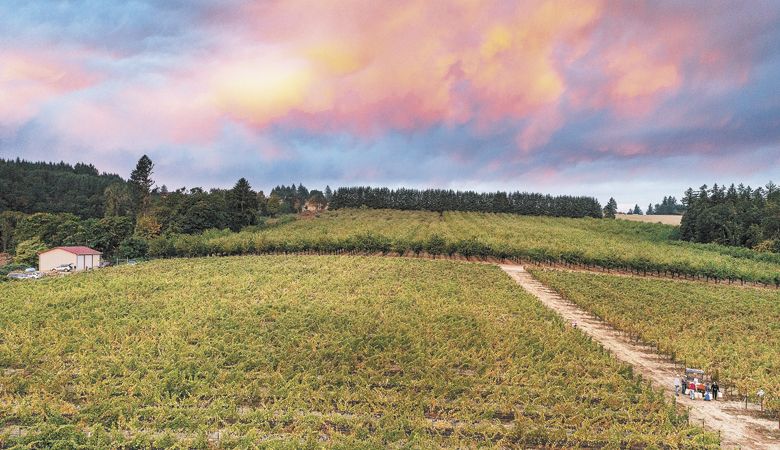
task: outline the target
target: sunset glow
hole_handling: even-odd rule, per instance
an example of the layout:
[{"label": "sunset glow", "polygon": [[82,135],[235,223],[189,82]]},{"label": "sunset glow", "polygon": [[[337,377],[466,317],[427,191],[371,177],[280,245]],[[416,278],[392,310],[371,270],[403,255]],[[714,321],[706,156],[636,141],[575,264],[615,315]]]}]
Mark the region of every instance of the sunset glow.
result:
[{"label": "sunset glow", "polygon": [[780,8],[776,2],[752,2],[749,12],[736,2],[689,2],[403,0],[394,3],[357,0],[175,1],[103,2],[86,0],[57,2],[11,0],[0,7],[0,157],[91,162],[103,170],[127,173],[130,162],[145,152],[157,162],[157,180],[172,185],[225,186],[244,176],[261,187],[283,182],[338,185],[363,184],[515,189],[604,195],[620,186],[638,202],[657,201],[656,196],[679,192],[654,192],[646,186],[660,176],[679,188],[712,180],[767,182],[780,165]]}]

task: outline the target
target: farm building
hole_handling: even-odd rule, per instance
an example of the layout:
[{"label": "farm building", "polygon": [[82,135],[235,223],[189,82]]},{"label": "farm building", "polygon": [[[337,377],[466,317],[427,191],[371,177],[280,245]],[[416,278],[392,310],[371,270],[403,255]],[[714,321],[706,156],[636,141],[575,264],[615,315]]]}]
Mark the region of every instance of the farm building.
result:
[{"label": "farm building", "polygon": [[39,253],[39,271],[49,271],[59,266],[71,264],[75,267],[75,270],[84,270],[98,267],[100,263],[101,252],[84,246],[64,246],[55,248]]}]

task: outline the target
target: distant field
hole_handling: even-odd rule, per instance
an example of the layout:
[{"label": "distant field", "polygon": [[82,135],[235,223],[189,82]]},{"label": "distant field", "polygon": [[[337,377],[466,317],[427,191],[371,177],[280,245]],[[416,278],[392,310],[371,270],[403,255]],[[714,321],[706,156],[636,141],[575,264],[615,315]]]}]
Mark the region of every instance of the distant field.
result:
[{"label": "distant field", "polygon": [[597,265],[608,268],[671,272],[682,274],[761,281],[769,284],[780,283],[780,255],[758,253],[751,250],[706,244],[694,244],[672,240],[677,228],[666,225],[602,219],[575,219],[482,213],[446,212],[440,215],[434,212],[385,210],[337,210],[324,213],[318,218],[299,220],[262,231],[235,233],[208,233],[202,236],[184,236],[151,248],[152,253],[185,256],[197,256],[211,254],[243,254],[250,253],[352,250],[372,252],[425,252],[437,254],[457,253],[472,256],[515,257],[540,261],[564,261]]},{"label": "distant field", "polygon": [[690,282],[644,279],[587,273],[546,270],[532,270],[533,274],[542,281],[582,307],[591,311],[620,329],[639,336],[646,342],[656,344],[662,352],[688,364],[719,375],[724,384],[734,386],[738,392],[754,397],[759,388],[767,392],[767,404],[780,411],[780,291],[752,289]]},{"label": "distant field", "polygon": [[691,426],[665,400],[578,331],[571,329],[495,267],[461,262],[361,257],[258,256],[164,260],[33,282],[7,283],[0,298],[0,413],[0,446],[120,446],[245,447],[255,445],[292,448],[332,445],[346,448],[404,446],[420,448],[496,446],[717,448],[717,438]]},{"label": "distant field", "polygon": [[659,223],[668,225],[679,226],[681,223],[682,215],[637,215],[617,214],[615,218],[624,220],[648,223]]}]

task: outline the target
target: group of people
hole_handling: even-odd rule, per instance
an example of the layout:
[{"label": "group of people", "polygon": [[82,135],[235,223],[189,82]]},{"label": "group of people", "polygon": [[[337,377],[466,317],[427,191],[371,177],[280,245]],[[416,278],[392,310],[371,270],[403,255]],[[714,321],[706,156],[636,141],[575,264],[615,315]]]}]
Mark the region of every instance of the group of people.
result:
[{"label": "group of people", "polygon": [[706,401],[717,400],[719,389],[717,382],[708,383],[700,383],[699,378],[688,379],[684,377],[680,377],[674,379],[675,395],[679,396],[681,392],[684,395],[689,395],[691,400],[695,399],[698,391],[702,395],[702,399]]}]

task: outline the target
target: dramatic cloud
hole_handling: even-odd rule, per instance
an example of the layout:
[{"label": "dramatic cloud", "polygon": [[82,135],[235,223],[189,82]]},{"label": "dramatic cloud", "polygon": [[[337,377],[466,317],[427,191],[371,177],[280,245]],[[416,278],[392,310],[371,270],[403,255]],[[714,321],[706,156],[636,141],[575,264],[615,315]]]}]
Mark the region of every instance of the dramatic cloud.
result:
[{"label": "dramatic cloud", "polygon": [[109,2],[90,0],[53,2],[9,0],[0,4],[0,156],[39,159],[88,160],[105,169],[127,173],[134,159],[146,152],[157,162],[158,181],[179,185],[226,185],[245,175],[260,188],[282,182],[402,185],[518,189],[624,196],[621,201],[646,203],[694,184],[728,181],[764,182],[777,175],[780,139],[780,7],[774,2],[686,1],[538,0],[401,0],[396,2],[285,0],[160,1]]}]

